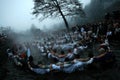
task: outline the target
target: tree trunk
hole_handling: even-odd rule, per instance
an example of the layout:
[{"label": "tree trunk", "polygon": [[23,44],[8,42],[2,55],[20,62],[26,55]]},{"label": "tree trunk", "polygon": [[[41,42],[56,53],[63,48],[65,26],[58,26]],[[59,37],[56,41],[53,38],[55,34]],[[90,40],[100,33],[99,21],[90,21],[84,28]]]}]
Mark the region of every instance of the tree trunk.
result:
[{"label": "tree trunk", "polygon": [[62,11],[61,10],[61,9],[57,0],[55,0],[57,5],[55,6],[57,6],[60,13],[64,21],[66,27],[69,32],[69,26],[67,20],[64,15]]}]

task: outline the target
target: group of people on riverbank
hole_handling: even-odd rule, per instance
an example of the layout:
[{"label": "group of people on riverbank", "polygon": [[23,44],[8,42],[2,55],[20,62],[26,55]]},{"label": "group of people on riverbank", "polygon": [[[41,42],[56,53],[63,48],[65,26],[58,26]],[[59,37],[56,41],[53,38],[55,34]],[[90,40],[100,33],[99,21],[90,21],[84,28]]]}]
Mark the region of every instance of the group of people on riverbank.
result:
[{"label": "group of people on riverbank", "polygon": [[[56,32],[54,32],[50,34],[43,39],[41,37],[41,40],[27,42],[18,44],[17,42],[11,49],[7,49],[9,60],[12,60],[17,66],[25,68],[25,67],[34,72],[38,74],[43,74],[48,73],[51,71],[62,71],[67,73],[71,73],[77,70],[82,71],[80,70],[84,70],[85,66],[86,66],[93,63],[98,63],[101,65],[106,66],[111,65],[115,63],[115,57],[111,49],[111,44],[113,40],[119,41],[120,39],[120,23],[117,19],[117,21],[112,20],[114,21],[109,20],[111,21],[105,21],[93,24],[89,24],[80,26],[76,26],[74,27],[68,32],[64,30]],[[31,55],[35,53],[34,52],[33,50],[37,51],[38,55],[38,56],[42,57],[46,59],[46,63],[42,64],[44,63],[41,61],[37,63],[39,64],[34,64],[34,57]],[[85,55],[84,57],[82,56]]]}]

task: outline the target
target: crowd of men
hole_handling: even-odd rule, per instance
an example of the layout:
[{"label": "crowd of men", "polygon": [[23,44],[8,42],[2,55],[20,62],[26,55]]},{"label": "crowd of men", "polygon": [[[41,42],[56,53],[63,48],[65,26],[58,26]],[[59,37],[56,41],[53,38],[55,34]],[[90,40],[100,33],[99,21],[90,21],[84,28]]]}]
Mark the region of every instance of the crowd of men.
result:
[{"label": "crowd of men", "polygon": [[[93,24],[89,24],[80,26],[76,26],[72,28],[69,32],[64,30],[51,33],[43,39],[41,38],[43,40],[27,42],[19,44],[16,43],[11,49],[7,49],[8,56],[10,60],[11,60],[16,64],[14,65],[20,66],[24,68],[26,67],[30,69],[32,71],[38,74],[43,74],[48,73],[51,71],[62,71],[67,73],[71,73],[77,70],[81,71],[82,70],[89,64],[96,63],[98,63],[105,66],[106,64],[107,66],[115,63],[115,57],[110,47],[112,42],[115,41],[119,41],[120,39],[120,24],[119,20],[103,20],[105,21]],[[34,64],[34,62],[33,62],[35,57],[32,56],[33,53],[32,50],[36,50],[38,52],[38,56],[43,57],[46,59],[46,63],[43,64],[42,61],[38,62],[38,64]],[[87,57],[82,57],[82,55],[87,55]],[[92,51],[88,52],[86,51],[89,49]],[[84,54],[87,52],[88,54]],[[97,47],[94,46],[97,45]],[[96,51],[96,52],[94,51],[95,49]]]}]

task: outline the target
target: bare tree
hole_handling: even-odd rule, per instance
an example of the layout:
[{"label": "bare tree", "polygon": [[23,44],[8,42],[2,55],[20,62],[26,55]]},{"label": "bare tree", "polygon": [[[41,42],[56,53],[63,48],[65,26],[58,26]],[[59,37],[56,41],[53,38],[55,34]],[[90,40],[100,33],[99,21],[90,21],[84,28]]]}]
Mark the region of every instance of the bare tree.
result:
[{"label": "bare tree", "polygon": [[55,17],[62,16],[63,19],[65,23],[67,30],[69,30],[69,26],[67,21],[66,16],[73,16],[71,17],[78,16],[79,15],[83,17],[84,15],[85,17],[85,14],[82,8],[82,5],[79,0],[34,0],[34,3],[33,14],[37,16],[36,17],[38,16],[43,17],[38,19],[43,20],[46,18],[51,17]]}]

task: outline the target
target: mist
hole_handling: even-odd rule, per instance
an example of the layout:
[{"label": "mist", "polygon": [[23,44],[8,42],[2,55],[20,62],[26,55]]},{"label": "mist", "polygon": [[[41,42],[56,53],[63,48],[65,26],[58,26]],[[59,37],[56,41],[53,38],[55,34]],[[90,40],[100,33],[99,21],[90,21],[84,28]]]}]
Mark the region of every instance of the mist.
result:
[{"label": "mist", "polygon": [[[30,3],[28,0],[26,0],[26,1],[23,6],[25,7],[25,5],[27,6],[26,7],[25,9],[21,9],[21,12],[17,7],[16,9],[14,4],[13,6],[9,8],[10,5],[12,5],[12,2],[8,5],[5,0],[4,1],[2,0],[2,2],[9,6],[2,5],[4,4],[0,3],[2,7],[0,7],[1,12],[2,10],[0,17],[1,17],[0,22],[0,27],[6,27],[10,26],[12,31],[17,35],[13,35],[16,36],[15,41],[19,42],[23,42],[27,41],[29,42],[34,40],[35,38],[31,31],[32,24],[34,24],[36,29],[40,30],[42,37],[44,37],[46,31],[49,35],[49,31],[53,31],[63,29],[65,29],[65,25],[64,22],[61,17],[55,18],[49,18],[42,21],[39,21],[39,19],[34,17],[31,13],[32,11],[33,4],[32,0],[31,1]],[[120,10],[120,6],[119,5],[120,1],[118,0],[82,0],[81,3],[83,3],[83,8],[86,14],[86,17],[82,18],[78,16],[74,18],[72,17],[67,17],[67,21],[68,21],[70,27],[73,27],[77,25],[86,24],[91,22],[92,23],[100,21],[103,19],[106,12],[111,12],[118,9]],[[13,2],[17,4],[18,3],[17,0],[13,0]],[[28,3],[29,2],[29,5],[26,5],[27,2]],[[21,7],[20,6],[20,5],[15,5],[17,6]],[[8,11],[6,10],[9,9]],[[23,3],[22,1],[21,3]],[[9,12],[9,16],[8,14]]]},{"label": "mist", "polygon": [[100,21],[104,18],[105,13],[109,13],[107,12],[112,13],[112,11],[116,10],[120,10],[120,6],[119,5],[120,1],[118,0],[91,0],[91,3],[90,4],[86,6],[84,10],[86,14],[86,18],[87,22],[91,22]]},{"label": "mist", "polygon": [[[54,25],[59,27],[59,22],[60,24],[62,23],[63,25],[63,20],[59,18],[54,19],[52,18],[48,18],[43,21],[38,21],[40,20],[31,14],[33,10],[32,7],[33,9],[34,4],[33,0],[18,0],[20,1],[16,0],[0,0],[0,12],[1,10],[0,16],[1,20],[0,18],[0,27],[5,27],[9,26],[14,30],[17,32],[23,31],[27,31],[25,30],[30,29],[31,25],[33,24],[37,25],[35,26],[43,30],[46,29],[43,27],[47,27],[45,28],[48,29],[52,30],[54,27]],[[89,1],[91,0],[81,0],[79,1],[83,4],[83,8],[84,7],[91,2]]]}]

